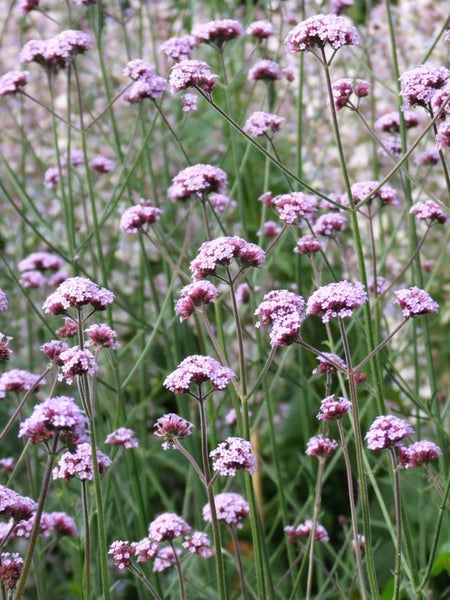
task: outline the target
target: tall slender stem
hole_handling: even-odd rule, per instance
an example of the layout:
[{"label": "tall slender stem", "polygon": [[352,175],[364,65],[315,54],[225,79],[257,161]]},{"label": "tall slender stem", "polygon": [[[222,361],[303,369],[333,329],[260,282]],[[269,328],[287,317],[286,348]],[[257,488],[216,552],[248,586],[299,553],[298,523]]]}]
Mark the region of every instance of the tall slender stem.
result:
[{"label": "tall slender stem", "polygon": [[309,551],[308,573],[307,578],[307,583],[306,600],[310,600],[311,596],[313,574],[315,541],[319,512],[320,511],[322,487],[325,462],[325,458],[319,456],[319,465],[316,486],[312,526],[310,534]]},{"label": "tall slender stem", "polygon": [[392,600],[398,600],[400,591],[401,562],[402,556],[402,514],[401,497],[399,475],[397,460],[394,448],[390,448],[390,453],[394,478],[394,490],[395,504],[396,524],[395,561],[394,584],[394,588]]},{"label": "tall slender stem", "polygon": [[242,600],[247,600],[247,597],[245,581],[244,572],[238,540],[235,527],[231,525],[230,529],[236,556],[238,567],[239,576],[241,585],[242,595]]}]

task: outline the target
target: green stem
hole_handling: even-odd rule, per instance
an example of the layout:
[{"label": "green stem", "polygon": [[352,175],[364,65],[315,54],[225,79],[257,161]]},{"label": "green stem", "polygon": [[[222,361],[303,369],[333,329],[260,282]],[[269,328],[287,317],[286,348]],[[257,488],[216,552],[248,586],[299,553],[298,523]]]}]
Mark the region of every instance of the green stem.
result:
[{"label": "green stem", "polygon": [[309,553],[308,570],[307,581],[306,600],[310,600],[311,596],[313,574],[315,539],[320,508],[324,469],[325,463],[325,458],[319,456],[319,466],[316,484],[313,518],[309,544]]},{"label": "green stem", "polygon": [[390,453],[394,478],[394,491],[395,503],[396,525],[395,563],[394,582],[394,588],[392,600],[398,600],[400,591],[401,566],[402,554],[402,515],[401,498],[399,476],[396,454],[394,448],[390,448]]}]

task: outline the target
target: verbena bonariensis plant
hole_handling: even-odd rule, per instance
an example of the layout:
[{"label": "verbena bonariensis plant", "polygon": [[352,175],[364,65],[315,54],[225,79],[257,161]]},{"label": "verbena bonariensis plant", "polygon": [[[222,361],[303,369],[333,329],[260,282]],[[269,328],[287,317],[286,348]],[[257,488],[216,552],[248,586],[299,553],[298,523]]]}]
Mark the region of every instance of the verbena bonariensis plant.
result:
[{"label": "verbena bonariensis plant", "polygon": [[448,346],[445,329],[448,319],[445,251],[448,239],[450,73],[446,65],[450,36],[446,4],[381,3],[370,9],[360,2],[333,0],[320,6],[310,2],[146,2],[1,0],[1,158],[0,397],[1,403],[0,598],[193,598],[293,600],[297,598],[444,598],[449,592]]}]

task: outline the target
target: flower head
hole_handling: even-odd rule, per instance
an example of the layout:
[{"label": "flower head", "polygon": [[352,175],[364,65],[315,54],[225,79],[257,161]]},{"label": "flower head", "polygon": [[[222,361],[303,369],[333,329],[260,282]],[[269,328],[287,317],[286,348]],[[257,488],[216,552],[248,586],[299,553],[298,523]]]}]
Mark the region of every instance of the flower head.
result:
[{"label": "flower head", "polygon": [[149,525],[148,536],[150,540],[160,543],[161,541],[172,540],[178,537],[186,535],[191,531],[191,527],[179,516],[173,513],[166,512],[155,518]]},{"label": "flower head", "polygon": [[159,543],[149,539],[147,536],[138,542],[133,544],[138,563],[141,562],[146,562],[152,559],[156,556],[159,547]]},{"label": "flower head", "polygon": [[124,449],[128,449],[137,448],[139,444],[134,431],[130,428],[120,427],[107,435],[105,442],[107,444],[123,447]]},{"label": "flower head", "polygon": [[[67,481],[75,477],[81,480],[93,480],[94,476],[94,472],[92,455],[92,451],[90,443],[86,442],[77,445],[74,452],[67,452],[61,455],[58,465],[53,470],[53,479],[63,479]],[[101,474],[111,463],[111,459],[97,449],[96,450],[98,467]]]},{"label": "flower head", "polygon": [[153,205],[153,203],[149,200],[141,199],[140,204],[132,206],[125,210],[120,219],[119,230],[125,233],[136,233],[140,231],[145,231],[149,225],[156,223],[160,220],[161,210]]},{"label": "flower head", "polygon": [[[234,493],[224,493],[213,496],[218,520],[232,526],[234,525],[239,529],[243,527],[242,520],[249,516],[249,506],[248,504],[241,495]],[[202,513],[204,521],[211,522],[211,512],[209,503],[203,507]]]},{"label": "flower head", "polygon": [[322,458],[326,458],[333,452],[338,448],[338,442],[325,437],[323,435],[313,436],[313,437],[309,439],[305,453],[310,456],[314,456],[320,459]]},{"label": "flower head", "polygon": [[270,22],[264,21],[254,21],[247,27],[246,32],[249,35],[255,37],[260,40],[265,39],[274,34],[275,31],[273,26]]},{"label": "flower head", "polygon": [[225,388],[236,375],[231,369],[222,365],[212,357],[199,355],[192,355],[183,360],[175,370],[164,380],[164,386],[175,393],[184,393],[188,391],[191,384],[200,385],[206,381],[210,381],[213,387],[221,390]]},{"label": "flower head", "polygon": [[37,503],[30,498],[19,494],[6,486],[0,485],[0,515],[12,517],[15,520],[26,519],[30,518],[37,508]]},{"label": "flower head", "polygon": [[25,436],[34,444],[45,442],[58,436],[59,440],[66,445],[75,445],[87,440],[87,428],[88,419],[82,410],[77,404],[73,398],[65,396],[50,397],[40,404],[35,405],[32,415],[21,423],[19,431],[19,437]]},{"label": "flower head", "polygon": [[430,224],[435,223],[446,224],[450,219],[450,218],[433,200],[428,200],[424,202],[418,202],[414,204],[411,208],[409,212],[414,215],[417,219],[425,221]]},{"label": "flower head", "polygon": [[197,111],[198,97],[197,95],[188,93],[183,95],[181,99],[182,107],[183,112],[186,112]]},{"label": "flower head", "polygon": [[307,315],[317,315],[321,317],[323,322],[326,323],[332,318],[342,318],[351,316],[355,309],[361,306],[368,300],[366,292],[363,285],[359,282],[352,283],[345,280],[343,281],[329,284],[321,287],[316,290],[307,301],[306,312]]},{"label": "flower head", "polygon": [[370,450],[388,449],[400,445],[403,439],[411,435],[414,431],[412,427],[404,420],[392,415],[384,415],[376,418],[366,434],[365,439]]},{"label": "flower head", "polygon": [[176,447],[173,441],[175,439],[182,439],[192,434],[193,424],[174,413],[168,413],[159,418],[154,425],[156,429],[154,435],[163,439],[162,447],[165,450]]},{"label": "flower head", "polygon": [[115,169],[116,163],[112,160],[102,155],[98,155],[89,161],[89,167],[95,171],[99,173],[109,173]]},{"label": "flower head", "polygon": [[428,108],[438,90],[444,87],[450,76],[450,71],[444,67],[438,67],[424,64],[410,71],[406,72],[400,77],[401,87],[401,93],[406,107],[411,107],[417,105]]},{"label": "flower head", "polygon": [[[379,185],[379,181],[366,181],[362,182],[357,182],[351,186],[351,193],[355,205],[367,198],[371,201],[377,197],[383,205],[396,206],[400,204],[396,191],[390,185],[384,185],[376,191],[374,191]],[[343,194],[340,199],[341,203],[345,206],[350,206],[348,198],[346,194]]]},{"label": "flower head", "polygon": [[339,369],[345,371],[347,367],[344,361],[338,356],[332,353],[324,352],[316,357],[320,364],[313,370],[313,374],[336,373]]},{"label": "flower head", "polygon": [[314,196],[300,192],[293,192],[291,193],[279,195],[273,198],[273,204],[282,221],[288,224],[295,224],[300,225],[304,219],[309,219],[317,210],[317,201]]},{"label": "flower head", "polygon": [[120,346],[116,340],[117,336],[117,332],[109,327],[108,325],[103,323],[104,324],[94,324],[87,328],[85,331],[88,337],[86,344],[87,347],[116,349]]},{"label": "flower head", "polygon": [[260,111],[256,111],[250,115],[243,128],[245,132],[256,137],[260,136],[265,134],[269,136],[273,133],[279,131],[281,125],[285,119],[276,115]]},{"label": "flower head", "polygon": [[7,360],[11,357],[12,351],[9,347],[9,344],[13,338],[10,336],[6,336],[2,333],[0,331],[0,360]]},{"label": "flower head", "polygon": [[70,308],[80,308],[90,303],[95,310],[105,310],[108,305],[114,301],[114,294],[105,288],[101,288],[95,283],[86,278],[78,277],[73,277],[65,280],[57,289],[54,293],[50,295],[44,303],[43,307],[44,313],[50,313],[54,315],[64,314]]},{"label": "flower head", "polygon": [[200,280],[186,286],[181,291],[181,298],[175,303],[175,313],[180,316],[180,321],[183,321],[193,314],[198,307],[201,310],[208,304],[215,301],[219,295],[217,288],[213,284],[206,280]]},{"label": "flower head", "polygon": [[287,290],[273,290],[264,296],[263,301],[256,309],[254,314],[259,317],[256,327],[263,325],[272,325],[272,329],[270,335],[270,342],[272,347],[291,345],[299,333],[301,325],[305,317],[303,313],[305,302],[301,296]]},{"label": "flower head", "polygon": [[224,476],[235,476],[237,468],[243,470],[253,476],[257,466],[256,458],[253,453],[252,444],[248,441],[238,437],[228,437],[225,442],[220,443],[215,450],[209,453],[213,461],[213,469]]},{"label": "flower head", "polygon": [[364,80],[357,79],[355,80],[348,78],[342,78],[333,83],[332,88],[333,98],[336,109],[338,111],[347,106],[351,108],[355,108],[354,104],[349,101],[353,93],[358,98],[367,96],[370,92],[370,83]]},{"label": "flower head", "polygon": [[296,245],[294,248],[294,252],[298,254],[314,254],[322,250],[322,244],[315,236],[311,235],[305,235],[298,240]]},{"label": "flower head", "polygon": [[10,71],[3,75],[0,79],[0,97],[8,95],[14,95],[20,92],[24,86],[28,83],[29,71]]},{"label": "flower head", "polygon": [[98,365],[94,356],[89,350],[82,350],[79,346],[75,346],[65,351],[60,353],[59,357],[60,369],[58,376],[58,381],[66,381],[67,384],[72,384],[76,376],[85,374],[90,375],[94,375],[98,369]]},{"label": "flower head", "polygon": [[329,212],[331,213],[320,215],[322,216],[318,217],[313,226],[313,231],[315,235],[320,235],[330,237],[341,231],[345,228],[347,221],[345,216],[337,212]]},{"label": "flower head", "polygon": [[134,545],[127,541],[117,540],[112,543],[109,549],[108,554],[112,556],[114,562],[117,567],[122,570],[128,568],[132,563],[131,559],[135,552],[135,548]]},{"label": "flower head", "polygon": [[221,20],[216,20],[194,26],[191,33],[197,44],[206,43],[210,43],[214,44],[220,48],[228,41],[242,36],[244,31],[241,25],[238,21],[229,19],[223,19]]},{"label": "flower head", "polygon": [[0,377],[0,399],[5,397],[5,393],[9,391],[18,392],[29,391],[34,388],[36,392],[45,384],[45,380],[42,379],[37,383],[40,378],[40,376],[28,372],[28,371],[20,369],[14,369],[4,372]]},{"label": "flower head", "polygon": [[285,40],[288,52],[292,54],[302,51],[306,51],[316,47],[322,48],[329,44],[335,50],[345,45],[354,45],[359,44],[359,36],[355,27],[349,24],[346,18],[331,14],[326,15],[315,15],[297,24],[288,34]]},{"label": "flower head", "polygon": [[443,454],[439,446],[428,440],[422,440],[412,444],[407,447],[399,446],[399,461],[400,465],[406,468],[413,468],[421,466],[438,458]]},{"label": "flower head", "polygon": [[[387,133],[400,133],[400,115],[398,111],[394,111],[385,114],[375,121],[375,128]],[[403,113],[403,118],[407,129],[415,127],[419,124],[419,120],[417,112],[404,110]]]},{"label": "flower head", "polygon": [[167,56],[178,62],[184,60],[191,58],[197,43],[193,35],[186,35],[179,37],[174,37],[167,40],[161,44],[160,49]]},{"label": "flower head", "polygon": [[199,250],[197,256],[190,264],[190,269],[195,279],[203,279],[210,275],[214,275],[219,265],[227,266],[233,258],[237,259],[241,267],[262,267],[265,262],[265,253],[258,245],[248,242],[237,236],[226,237],[225,236],[203,243]]},{"label": "flower head", "polygon": [[[303,523],[299,524],[297,527],[289,526],[285,527],[284,530],[288,535],[288,543],[294,543],[297,538],[301,536],[307,537],[311,534],[313,526],[313,522],[308,519]],[[329,541],[329,537],[327,532],[325,528],[318,522],[315,529],[315,541],[324,542]]]},{"label": "flower head", "polygon": [[190,554],[197,554],[206,559],[212,557],[213,553],[211,549],[211,544],[207,534],[202,532],[196,531],[186,536],[182,545]]},{"label": "flower head", "polygon": [[14,588],[21,575],[22,571],[23,560],[19,554],[6,552],[7,553],[1,553],[0,560],[0,580],[3,587],[10,590]]},{"label": "flower head", "polygon": [[450,146],[450,121],[446,121],[440,125],[437,132],[436,137],[436,143],[438,149],[442,149]]},{"label": "flower head", "polygon": [[153,572],[161,572],[169,568],[173,567],[176,563],[177,558],[181,551],[179,548],[175,548],[168,546],[157,550],[155,557],[153,568]]},{"label": "flower head", "polygon": [[262,59],[253,65],[249,70],[247,77],[249,81],[256,81],[260,80],[267,81],[275,81],[280,80],[284,78],[284,74],[280,67],[278,63],[271,60],[266,59]]},{"label": "flower head", "polygon": [[352,405],[350,401],[342,397],[336,398],[335,395],[331,395],[323,399],[321,403],[319,412],[317,416],[317,419],[327,421],[340,419],[351,410]]},{"label": "flower head", "polygon": [[172,94],[192,87],[200,88],[210,93],[215,87],[215,83],[218,75],[212,73],[210,67],[206,62],[198,60],[182,60],[173,66],[169,78],[170,90]]},{"label": "flower head", "polygon": [[439,305],[431,297],[426,291],[414,286],[407,289],[399,290],[395,292],[397,302],[402,310],[403,316],[408,318],[433,313],[437,313],[439,309]]},{"label": "flower head", "polygon": [[82,31],[78,30],[65,30],[53,38],[46,40],[31,40],[25,44],[19,55],[20,62],[36,62],[52,72],[56,72],[72,63],[76,55],[84,53],[92,48],[92,40],[90,36]]},{"label": "flower head", "polygon": [[228,180],[227,174],[221,169],[208,164],[197,164],[188,167],[179,172],[172,180],[172,184],[168,191],[168,196],[173,200],[188,200],[193,194],[202,197],[213,192],[222,193],[226,192]]}]

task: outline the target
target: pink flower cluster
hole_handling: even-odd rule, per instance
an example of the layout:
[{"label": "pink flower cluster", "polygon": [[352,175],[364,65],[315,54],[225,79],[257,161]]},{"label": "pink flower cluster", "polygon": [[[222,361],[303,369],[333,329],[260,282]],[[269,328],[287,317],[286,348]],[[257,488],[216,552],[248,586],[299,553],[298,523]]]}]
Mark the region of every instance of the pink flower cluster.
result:
[{"label": "pink flower cluster", "polygon": [[[312,521],[308,519],[303,523],[299,524],[297,527],[290,526],[286,526],[284,529],[288,536],[288,543],[294,543],[297,539],[297,538],[302,536],[307,537],[311,534],[313,526]],[[317,522],[315,532],[315,541],[324,542],[329,541],[329,536],[325,528],[319,523]]]},{"label": "pink flower cluster", "polygon": [[249,70],[247,79],[250,81],[256,81],[260,80],[265,81],[275,81],[280,80],[284,78],[284,74],[280,67],[278,63],[274,61],[266,59],[262,59],[253,65]]},{"label": "pink flower cluster", "polygon": [[179,516],[173,513],[163,513],[153,520],[149,525],[148,536],[151,540],[159,543],[163,541],[175,539],[177,537],[183,536],[191,531],[191,527]]},{"label": "pink flower cluster", "polygon": [[10,71],[3,75],[0,79],[0,97],[3,97],[7,95],[14,95],[20,92],[23,87],[28,83],[29,73],[28,71]]},{"label": "pink flower cluster", "polygon": [[168,413],[159,418],[153,426],[157,429],[153,434],[163,440],[162,448],[165,450],[176,447],[173,441],[175,439],[182,439],[192,434],[193,424],[174,413]]},{"label": "pink flower cluster", "polygon": [[19,494],[6,486],[0,485],[0,515],[9,516],[16,520],[25,519],[30,518],[37,508],[37,503],[30,498]]},{"label": "pink flower cluster", "polygon": [[0,399],[5,398],[5,393],[9,391],[16,392],[30,391],[32,389],[37,392],[45,384],[45,380],[43,379],[37,383],[40,377],[39,375],[32,374],[25,370],[19,369],[14,369],[4,372],[0,377]]},{"label": "pink flower cluster", "polygon": [[76,376],[87,374],[88,375],[94,375],[98,370],[98,365],[94,356],[89,350],[83,350],[78,346],[74,346],[65,351],[61,352],[59,355],[60,370],[58,376],[58,381],[66,381],[67,384],[72,384]]},{"label": "pink flower cluster", "polygon": [[219,265],[227,266],[233,258],[237,259],[240,264],[241,268],[254,267],[263,267],[265,263],[265,253],[258,245],[248,242],[237,236],[225,236],[203,243],[199,250],[197,256],[190,264],[190,269],[195,280],[203,279],[210,275],[216,275],[216,271]]},{"label": "pink flower cluster", "polygon": [[211,547],[210,540],[206,534],[202,532],[197,531],[185,536],[185,539],[182,545],[190,554],[196,554],[206,559],[212,557],[213,553]]},{"label": "pink flower cluster", "polygon": [[198,60],[190,60],[182,60],[173,66],[169,76],[169,80],[170,90],[172,94],[192,87],[201,89],[207,92],[211,92],[215,87],[216,80],[219,76],[212,73],[210,67],[206,62]]},{"label": "pink flower cluster", "polygon": [[247,27],[246,32],[247,34],[255,37],[260,40],[265,39],[274,34],[275,31],[273,26],[270,22],[264,21],[254,21]]},{"label": "pink flower cluster", "polygon": [[139,447],[139,443],[134,431],[129,428],[121,427],[108,434],[105,440],[105,443],[121,447],[125,449],[130,449]]},{"label": "pink flower cluster", "polygon": [[320,420],[327,421],[340,419],[344,416],[351,410],[352,406],[350,401],[342,397],[336,398],[334,394],[329,396],[328,396],[322,400],[317,418]]},{"label": "pink flower cluster", "polygon": [[287,290],[273,290],[264,296],[263,301],[256,309],[254,314],[260,319],[256,322],[256,327],[263,325],[272,325],[272,329],[270,333],[270,343],[272,347],[285,346],[294,342],[299,333],[301,325],[305,317],[303,313],[305,302],[301,296]]},{"label": "pink flower cluster", "polygon": [[399,305],[402,311],[403,316],[407,318],[433,313],[437,313],[439,309],[439,305],[431,297],[426,291],[414,286],[407,289],[399,290],[395,292],[396,297],[396,301]]},{"label": "pink flower cluster", "polygon": [[17,553],[11,553],[8,552],[0,554],[0,581],[3,587],[9,590],[13,589],[19,579],[22,572],[23,558]]},{"label": "pink flower cluster", "polygon": [[328,44],[335,50],[345,45],[357,45],[360,41],[359,36],[355,27],[349,24],[348,19],[332,14],[326,15],[315,15],[297,24],[288,34],[285,40],[288,52],[292,54],[309,50],[315,47],[323,48]]},{"label": "pink flower cluster", "polygon": [[72,62],[76,55],[84,53],[92,48],[92,40],[90,36],[82,31],[78,30],[65,30],[53,38],[46,40],[31,40],[25,44],[19,55],[20,62],[36,62],[52,72],[55,72],[62,68],[66,67]]},{"label": "pink flower cluster", "polygon": [[135,103],[147,98],[154,100],[163,95],[167,88],[167,80],[161,77],[156,75],[156,70],[151,64],[141,59],[134,59],[127,64],[123,71],[124,76],[128,77],[134,81],[126,92],[124,96],[125,101],[129,103]]},{"label": "pink flower cluster", "polygon": [[371,87],[370,83],[364,80],[358,79],[354,80],[349,78],[344,78],[333,83],[332,87],[333,99],[337,112],[346,106],[355,110],[356,107],[350,100],[353,93],[358,99],[369,95]]},{"label": "pink flower cluster", "polygon": [[[42,287],[46,285],[53,285],[58,284],[65,280],[67,276],[59,271],[65,262],[57,255],[47,252],[42,251],[32,253],[18,263],[17,267],[21,275],[20,282],[23,287],[30,288],[35,288]],[[48,277],[43,273],[49,270],[53,274]]]},{"label": "pink flower cluster", "polygon": [[257,462],[253,452],[252,444],[248,441],[238,437],[228,437],[225,442],[220,443],[215,450],[209,453],[213,461],[213,469],[221,475],[226,476],[236,476],[236,470],[242,470],[253,476],[257,466]]},{"label": "pink flower cluster", "polygon": [[414,431],[412,427],[404,420],[392,415],[383,415],[376,418],[366,434],[365,439],[370,450],[388,449],[400,445],[403,439],[411,435]]},{"label": "pink flower cluster", "polygon": [[315,236],[311,235],[305,235],[298,240],[294,249],[294,253],[305,255],[314,254],[322,250],[322,244]]},{"label": "pink flower cluster", "polygon": [[269,136],[273,133],[279,131],[280,128],[285,119],[274,114],[268,113],[261,111],[256,111],[250,115],[245,124],[243,130],[250,135],[257,137],[265,134]]},{"label": "pink flower cluster", "polygon": [[180,316],[180,321],[184,321],[198,309],[202,311],[205,306],[210,303],[215,301],[219,295],[217,288],[211,282],[204,280],[200,280],[186,286],[181,291],[181,298],[175,303],[175,313]]},{"label": "pink flower cluster", "polygon": [[160,50],[167,56],[178,62],[179,61],[191,59],[194,49],[198,45],[193,35],[185,35],[180,37],[174,37],[170,38],[160,45]]},{"label": "pink flower cluster", "polygon": [[212,357],[199,355],[192,355],[183,360],[173,372],[166,377],[163,385],[171,391],[177,394],[188,392],[191,384],[200,385],[206,381],[210,381],[213,387],[220,390],[224,389],[236,375],[231,369],[222,365]]},{"label": "pink flower cluster", "polygon": [[192,29],[191,34],[194,38],[197,44],[206,43],[214,44],[220,48],[228,41],[243,36],[244,31],[241,25],[238,21],[229,19],[220,19],[196,25]]},{"label": "pink flower cluster", "polygon": [[345,362],[338,356],[332,353],[324,352],[316,357],[320,364],[313,370],[313,374],[317,374],[334,373],[339,370],[346,371],[347,368]]},{"label": "pink flower cluster", "polygon": [[[223,522],[231,526],[235,526],[239,529],[243,527],[242,521],[249,516],[249,506],[242,496],[236,493],[222,493],[214,496],[214,500],[218,521]],[[208,522],[211,522],[211,511],[209,503],[202,508],[203,519]]]},{"label": "pink flower cluster", "polygon": [[306,315],[316,315],[321,317],[324,323],[329,322],[331,318],[343,318],[351,316],[354,310],[364,304],[368,299],[367,294],[362,283],[358,282],[352,283],[345,280],[344,281],[332,283],[318,288],[310,297],[307,302],[306,311]]},{"label": "pink flower cluster", "polygon": [[328,237],[332,237],[336,233],[342,231],[345,227],[347,223],[347,218],[343,215],[337,212],[330,212],[330,213],[319,216],[315,222],[313,226],[313,231],[315,235],[320,235]]},{"label": "pink flower cluster", "polygon": [[19,437],[25,436],[30,439],[31,443],[36,444],[49,441],[57,436],[59,441],[66,445],[71,446],[76,445],[87,440],[87,418],[82,410],[77,404],[73,398],[65,396],[50,397],[40,404],[35,405],[32,415],[21,423],[19,430]]},{"label": "pink flower cluster", "polygon": [[[75,452],[67,452],[61,455],[58,464],[53,470],[53,479],[63,479],[67,481],[73,478],[77,478],[82,481],[87,480],[93,480],[94,476],[94,468],[92,455],[92,451],[90,443],[85,442],[76,446]],[[97,449],[96,453],[99,472],[101,473],[111,464],[111,460],[103,453]]]},{"label": "pink flower cluster", "polygon": [[44,303],[43,308],[44,312],[56,315],[65,314],[68,309],[73,308],[79,309],[90,303],[95,310],[105,310],[108,305],[114,301],[114,294],[105,288],[101,288],[96,284],[88,279],[80,277],[73,277],[65,280],[57,289],[54,293],[50,295]]},{"label": "pink flower cluster", "polygon": [[331,455],[338,447],[338,442],[325,437],[322,435],[312,436],[308,441],[305,453],[310,456],[314,456],[320,459],[324,459]]},{"label": "pink flower cluster", "polygon": [[168,191],[169,198],[173,200],[188,200],[192,195],[196,195],[204,199],[206,195],[213,192],[218,193],[225,193],[227,189],[228,178],[226,173],[221,169],[208,164],[198,164],[188,167],[179,172],[172,180],[172,184]]},{"label": "pink flower cluster", "polygon": [[300,225],[303,219],[310,219],[317,210],[317,200],[314,196],[300,192],[291,192],[293,193],[282,194],[274,197],[272,203],[282,221],[288,224],[295,224]]},{"label": "pink flower cluster", "polygon": [[429,223],[435,223],[446,224],[450,219],[450,218],[433,200],[428,200],[424,202],[418,202],[414,204],[411,208],[409,212],[415,216],[420,220],[425,221]]},{"label": "pink flower cluster", "polygon": [[401,93],[406,107],[411,107],[417,105],[428,108],[438,90],[444,87],[450,76],[450,71],[446,68],[442,66],[438,67],[431,65],[424,64],[410,71],[406,72],[400,77],[401,85]]},{"label": "pink flower cluster", "polygon": [[[400,116],[398,111],[394,111],[385,114],[375,121],[375,127],[381,131],[389,133],[400,133]],[[415,127],[419,124],[419,119],[416,112],[404,110],[403,113],[403,118],[407,129]]]},{"label": "pink flower cluster", "polygon": [[400,465],[406,468],[416,468],[435,460],[441,456],[442,452],[439,446],[428,440],[422,440],[412,444],[407,447],[401,446],[399,448],[399,461]]},{"label": "pink flower cluster", "polygon": [[436,136],[436,143],[438,149],[442,149],[450,146],[450,121],[446,121],[439,126]]},{"label": "pink flower cluster", "polygon": [[[400,203],[396,192],[390,185],[384,185],[376,191],[374,191],[379,185],[379,181],[365,181],[363,182],[357,182],[351,186],[351,192],[354,204],[358,204],[367,198],[371,201],[377,198],[380,200],[383,205],[394,206],[398,206]],[[348,208],[350,205],[347,194],[343,194],[340,198],[340,203]]]},{"label": "pink flower cluster", "polygon": [[132,206],[125,210],[120,219],[119,230],[125,233],[136,233],[140,231],[146,231],[148,225],[154,224],[160,220],[160,216],[162,212],[159,208],[155,207],[150,200],[141,199],[140,204]]},{"label": "pink flower cluster", "polygon": [[87,335],[88,339],[86,343],[86,347],[93,347],[97,349],[103,348],[106,349],[116,349],[121,345],[116,341],[117,337],[117,332],[109,327],[106,323],[101,324],[93,324],[84,331]]}]

